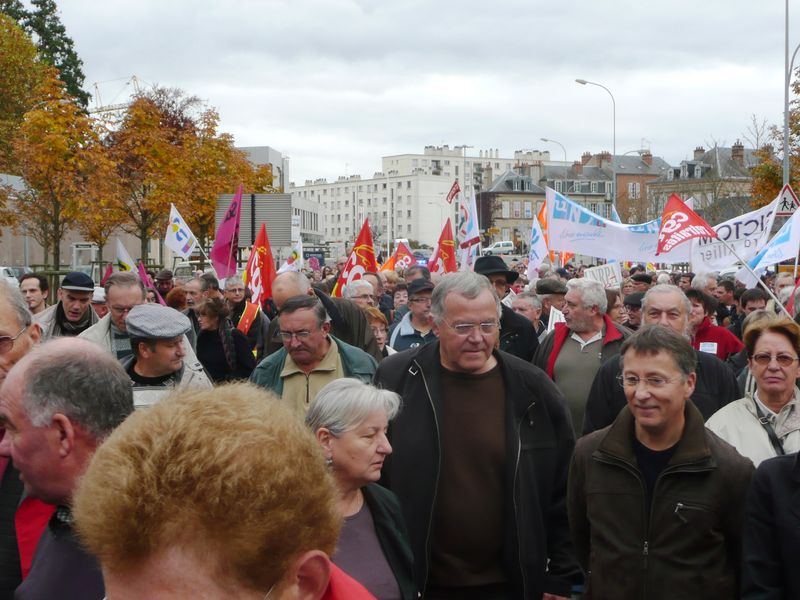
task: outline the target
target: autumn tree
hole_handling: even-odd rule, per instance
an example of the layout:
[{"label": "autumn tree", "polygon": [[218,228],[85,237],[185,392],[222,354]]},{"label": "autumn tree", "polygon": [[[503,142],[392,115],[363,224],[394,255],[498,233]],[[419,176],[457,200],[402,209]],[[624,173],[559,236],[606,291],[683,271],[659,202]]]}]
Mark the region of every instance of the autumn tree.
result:
[{"label": "autumn tree", "polygon": [[59,78],[65,83],[67,92],[83,107],[87,106],[90,96],[83,88],[85,76],[82,70],[83,62],[79,57],[74,47],[74,41],[67,35],[66,30],[61,20],[57,6],[54,0],[31,0],[32,8],[27,17],[26,24],[29,30],[34,34],[36,45],[40,52],[43,59],[59,71]]},{"label": "autumn tree", "polygon": [[14,172],[12,156],[12,142],[25,113],[33,106],[36,100],[36,95],[45,73],[45,66],[37,59],[37,50],[31,40],[13,20],[4,14],[0,14],[0,171]]},{"label": "autumn tree", "polygon": [[52,265],[58,269],[60,265],[60,247],[63,236],[76,222],[87,164],[86,148],[93,142],[94,135],[90,120],[77,103],[64,89],[64,85],[56,76],[55,70],[51,69],[40,87],[41,101],[25,115],[13,144],[15,160],[25,184],[25,190],[15,200],[18,217],[17,230],[33,237],[43,248],[46,256],[52,251]]}]

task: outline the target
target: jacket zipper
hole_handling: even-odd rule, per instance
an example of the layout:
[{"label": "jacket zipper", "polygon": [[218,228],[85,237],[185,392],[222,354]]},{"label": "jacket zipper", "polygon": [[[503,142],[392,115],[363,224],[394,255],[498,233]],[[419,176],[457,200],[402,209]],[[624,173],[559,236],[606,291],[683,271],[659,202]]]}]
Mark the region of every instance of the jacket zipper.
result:
[{"label": "jacket zipper", "polygon": [[[658,485],[664,476],[677,473],[685,473],[709,470],[705,467],[692,466],[691,463],[687,465],[678,465],[666,468],[659,474],[653,487],[653,492],[649,508],[645,505],[645,513],[647,516],[647,520],[645,528],[645,538],[643,544],[643,555],[645,578],[644,576],[642,598],[647,599],[647,576],[649,549],[650,526],[652,521],[653,501],[655,498]],[[596,460],[609,464],[621,466],[627,470],[636,477],[642,487],[643,497],[646,504],[646,491],[644,482],[639,473],[632,464],[625,460],[616,458],[597,457]],[[679,502],[675,510],[675,514],[679,516],[679,507],[685,508],[689,508]]]},{"label": "jacket zipper", "polygon": [[[535,404],[533,401],[528,407],[516,424],[517,448],[516,458],[514,472],[512,492],[512,500],[514,512],[515,522],[518,528],[519,520],[517,498],[517,479],[519,466],[521,455],[521,429],[522,421]],[[527,598],[526,590],[527,588],[527,579],[522,556],[521,537],[517,529],[518,543],[518,559],[522,578],[523,598]]]},{"label": "jacket zipper", "polygon": [[419,370],[426,392],[428,396],[431,409],[434,417],[434,421],[436,429],[438,451],[437,462],[437,468],[434,491],[433,501],[431,506],[428,525],[426,535],[426,550],[428,563],[422,589],[423,597],[426,591],[430,567],[430,556],[431,552],[430,541],[432,524],[438,491],[438,486],[441,469],[441,457],[442,453],[441,448],[441,437],[438,416],[435,409],[433,401],[424,372],[419,364],[415,359],[414,363]]}]

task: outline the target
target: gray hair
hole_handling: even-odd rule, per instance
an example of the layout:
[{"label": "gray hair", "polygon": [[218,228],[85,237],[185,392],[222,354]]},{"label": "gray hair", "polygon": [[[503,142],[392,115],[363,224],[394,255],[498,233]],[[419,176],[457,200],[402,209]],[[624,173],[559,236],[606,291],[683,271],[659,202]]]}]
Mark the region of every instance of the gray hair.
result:
[{"label": "gray hair", "polygon": [[234,284],[244,284],[242,276],[233,276],[225,279],[225,290],[227,290]]},{"label": "gray hair", "polygon": [[445,318],[445,301],[448,294],[455,293],[468,299],[473,300],[486,290],[490,291],[494,297],[498,320],[502,317],[500,300],[495,291],[494,287],[486,276],[478,274],[472,271],[462,271],[446,274],[433,290],[431,298],[431,314],[435,323],[440,324]]},{"label": "gray hair", "polygon": [[113,273],[106,281],[104,285],[104,290],[107,298],[110,289],[115,286],[126,287],[132,287],[136,286],[140,288],[143,299],[146,294],[144,285],[140,277],[135,273],[131,271],[120,271],[122,272]]},{"label": "gray hair", "polygon": [[600,314],[604,314],[608,306],[608,302],[603,285],[598,281],[585,278],[576,278],[568,280],[566,285],[569,290],[575,290],[579,292],[581,296],[581,302],[585,308],[596,306]]},{"label": "gray hair", "polygon": [[647,291],[644,296],[642,302],[642,309],[645,311],[649,300],[653,295],[665,293],[672,293],[678,295],[681,300],[685,315],[688,315],[691,311],[691,303],[681,288],[672,284],[658,284]]},{"label": "gray hair", "polygon": [[542,309],[542,301],[540,297],[534,292],[528,291],[517,294],[515,299],[522,299],[530,301],[534,309]]},{"label": "gray hair", "polygon": [[688,375],[696,371],[697,363],[696,353],[687,339],[669,328],[656,325],[647,325],[637,330],[634,334],[624,341],[620,350],[620,364],[624,365],[624,356],[630,349],[635,353],[653,355],[662,351],[671,355],[685,379]]},{"label": "gray hair", "polygon": [[389,390],[381,389],[352,378],[341,378],[326,385],[322,388],[310,405],[305,421],[307,426],[314,432],[322,428],[327,428],[335,438],[355,428],[373,412],[384,410],[390,422],[400,410],[401,399],[398,394]]},{"label": "gray hair", "polygon": [[134,411],[133,394],[130,378],[115,358],[91,342],[73,338],[60,338],[48,342],[30,352],[25,358],[25,381],[23,391],[23,406],[28,417],[35,428],[49,425],[55,412],[63,414],[98,440],[104,439]]},{"label": "gray hair", "polygon": [[661,273],[657,276],[656,280],[658,284],[669,284],[673,281],[668,273]]},{"label": "gray hair", "polygon": [[278,315],[290,314],[302,309],[312,310],[316,319],[318,327],[321,327],[323,323],[330,320],[330,318],[324,306],[316,296],[302,295],[291,297],[285,301],[279,311]]},{"label": "gray hair", "polygon": [[20,327],[27,327],[31,325],[33,321],[33,316],[19,288],[12,285],[5,280],[0,279],[0,295],[4,296],[14,312]]},{"label": "gray hair", "polygon": [[362,279],[358,279],[344,286],[343,291],[343,296],[346,298],[353,298],[357,296],[362,289],[371,295],[375,292],[373,286],[369,281]]},{"label": "gray hair", "polygon": [[712,280],[715,286],[717,282],[717,275],[712,272],[699,272],[693,277],[691,282],[690,287],[694,289],[698,289],[704,292]]},{"label": "gray hair", "polygon": [[311,289],[311,285],[307,277],[302,273],[298,271],[288,271],[278,275],[277,279],[284,281],[289,280],[292,285],[296,286],[298,295],[303,294],[307,294],[308,290]]}]

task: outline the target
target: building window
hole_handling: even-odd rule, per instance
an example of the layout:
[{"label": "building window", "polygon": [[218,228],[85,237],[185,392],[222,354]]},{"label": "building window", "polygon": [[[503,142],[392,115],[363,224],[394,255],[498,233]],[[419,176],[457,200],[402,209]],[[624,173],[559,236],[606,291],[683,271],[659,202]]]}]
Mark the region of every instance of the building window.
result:
[{"label": "building window", "polygon": [[590,188],[592,193],[598,193],[598,182],[594,181],[591,182],[591,186]]},{"label": "building window", "polygon": [[694,178],[699,179],[702,177],[702,170],[700,165],[696,165],[694,169]]},{"label": "building window", "polygon": [[688,165],[684,164],[682,166],[681,164],[680,179],[684,179],[688,178]]},{"label": "building window", "polygon": [[554,188],[556,192],[563,193],[563,181],[561,180],[555,180],[554,184]]},{"label": "building window", "polygon": [[513,217],[519,219],[517,218],[521,218],[521,202],[519,201],[514,201],[513,206]]},{"label": "building window", "polygon": [[407,232],[410,233],[411,233],[411,224],[408,224],[407,227]]},{"label": "building window", "polygon": [[407,212],[407,218],[411,219],[411,214],[412,212],[413,211],[409,210]]},{"label": "building window", "polygon": [[640,199],[640,194],[641,186],[640,182],[629,182],[628,185],[628,199]]},{"label": "building window", "polygon": [[510,214],[510,208],[509,204],[511,204],[507,201],[503,201],[505,202],[502,202],[502,218],[506,218],[505,219],[509,218]]},{"label": "building window", "polygon": [[667,172],[667,180],[670,181],[674,179],[674,173],[673,169],[670,168]]},{"label": "building window", "polygon": [[531,219],[533,215],[532,214],[532,204],[529,200],[524,203],[524,218],[529,219]]},{"label": "building window", "polygon": [[412,165],[413,167],[417,167],[418,165],[418,159],[412,159]]},{"label": "building window", "polygon": [[349,200],[346,199],[344,203],[345,208],[349,207]]}]

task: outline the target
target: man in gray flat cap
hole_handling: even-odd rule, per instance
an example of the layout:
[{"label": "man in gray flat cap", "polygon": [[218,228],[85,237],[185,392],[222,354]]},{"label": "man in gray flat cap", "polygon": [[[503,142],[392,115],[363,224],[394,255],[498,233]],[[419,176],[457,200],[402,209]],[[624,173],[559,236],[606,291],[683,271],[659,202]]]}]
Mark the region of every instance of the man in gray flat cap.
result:
[{"label": "man in gray flat cap", "polygon": [[133,383],[134,403],[136,408],[146,407],[156,403],[176,388],[196,387],[201,388],[209,388],[213,386],[196,357],[193,361],[184,360],[187,355],[188,344],[185,335],[191,328],[190,320],[179,311],[153,303],[134,306],[127,315],[126,321],[127,331],[133,351],[133,355],[123,360],[122,364]]}]

